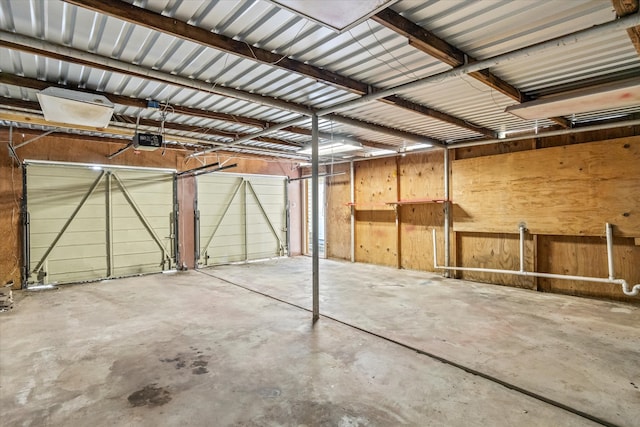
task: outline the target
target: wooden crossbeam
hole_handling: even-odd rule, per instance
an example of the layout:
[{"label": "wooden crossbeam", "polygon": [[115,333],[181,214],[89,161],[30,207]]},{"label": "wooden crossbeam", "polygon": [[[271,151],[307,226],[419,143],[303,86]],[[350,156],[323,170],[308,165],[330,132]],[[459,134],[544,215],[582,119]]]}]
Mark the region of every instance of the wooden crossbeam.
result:
[{"label": "wooden crossbeam", "polygon": [[[200,27],[138,7],[122,1],[84,0],[63,0],[68,3],[123,20],[130,23],[144,27],[221,51],[299,74],[350,92],[363,95],[380,89],[346,76],[321,68],[310,65],[270,51],[251,46],[246,43],[221,34],[217,34]],[[479,125],[469,124],[465,121],[442,112],[435,112],[439,114],[439,120],[458,126],[463,122],[465,128],[477,132],[481,129],[488,130]],[[415,112],[429,107],[416,105]]]}]

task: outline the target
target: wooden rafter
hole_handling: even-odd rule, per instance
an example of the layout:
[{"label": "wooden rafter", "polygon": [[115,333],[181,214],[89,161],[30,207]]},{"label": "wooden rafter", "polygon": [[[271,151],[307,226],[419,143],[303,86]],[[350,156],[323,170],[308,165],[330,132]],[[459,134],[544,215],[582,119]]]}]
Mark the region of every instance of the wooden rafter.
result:
[{"label": "wooden rafter", "polygon": [[[463,65],[468,62],[473,62],[477,60],[429,31],[388,8],[378,13],[370,18],[378,23],[407,38],[412,46],[453,67]],[[517,88],[487,70],[476,71],[468,74],[468,75],[520,103],[531,100]],[[561,117],[549,118],[567,129],[571,126],[569,121]]]},{"label": "wooden rafter", "polygon": [[[231,122],[261,128],[268,128],[272,123],[247,117],[214,112],[178,106],[170,106],[176,113],[193,116]],[[52,86],[66,89],[81,90],[75,86],[65,85],[17,76],[5,73],[0,73],[0,84],[6,84],[38,90],[42,90]],[[169,122],[165,122],[165,128],[184,131],[235,138],[246,136],[249,134],[219,131],[214,128],[207,128],[204,132],[202,127],[186,125]],[[147,101],[103,92],[94,92],[82,88],[82,92],[105,95],[114,103],[143,108],[147,106]],[[40,106],[37,102],[4,98],[2,104],[10,107],[27,109],[40,112]],[[301,146],[298,143],[276,138],[260,137],[255,140],[286,146]],[[359,138],[349,137],[365,146],[374,148],[391,149],[396,147]],[[305,136],[311,136],[311,129],[293,126],[282,129],[282,131]],[[145,119],[141,119],[139,123],[144,126],[157,127],[161,125],[160,121]],[[322,139],[340,138],[345,136],[320,133]],[[131,123],[137,119],[133,116],[126,116],[130,119],[119,121]],[[124,117],[120,114],[117,118]]]},{"label": "wooden rafter", "polygon": [[[4,47],[14,50],[75,64],[80,64],[92,68],[108,71],[114,71],[103,65],[86,59],[79,61],[49,50],[38,49],[0,40],[0,47]],[[235,115],[225,115],[229,120],[224,120],[224,113],[219,113],[196,109],[175,106],[173,108],[194,116],[215,119],[248,125],[252,123],[257,127],[265,129],[270,127],[273,123]],[[30,79],[4,73],[0,73],[0,84],[3,77],[8,80],[4,83],[25,87],[30,87],[40,90],[52,85],[60,87],[74,89],[74,86],[66,86],[59,84]],[[123,96],[107,94],[112,102],[143,108],[147,106],[147,101]],[[293,126],[282,129],[282,131],[305,135],[310,135],[310,130],[299,127]],[[125,74],[135,77],[166,83],[165,81],[152,78],[143,73],[128,70]],[[297,108],[308,108],[300,104],[282,100],[277,100],[281,103]],[[381,144],[355,138],[364,144],[375,147]],[[342,117],[335,114],[324,116],[326,120],[337,119]],[[396,129],[380,125],[379,129],[395,132]],[[192,88],[181,84],[174,83],[178,86]],[[359,122],[355,119],[349,119],[354,123]],[[360,122],[368,127],[370,123]],[[330,138],[321,134],[321,138]],[[420,136],[415,133],[414,137]],[[115,72],[120,73],[120,69]]]},{"label": "wooden rafter", "polygon": [[[629,15],[633,13],[638,13],[639,9],[639,0],[612,0],[612,3],[618,17],[623,17]],[[639,55],[640,53],[640,26],[637,26],[627,29],[627,33]]]},{"label": "wooden rafter", "polygon": [[[86,0],[63,0],[68,3],[110,16],[163,33],[238,56],[299,74],[350,92],[362,95],[376,91],[380,89],[346,76],[321,68],[310,65],[266,50],[251,46],[244,42],[194,26],[182,21],[172,18],[120,1]],[[430,118],[437,115],[439,120],[458,126],[474,131],[485,135],[490,132],[494,135],[493,131],[478,125],[469,124],[464,120],[433,109],[433,114],[429,114]],[[405,103],[415,104],[414,112],[432,110],[425,106],[413,103],[405,100]],[[390,101],[380,100],[388,103]]]},{"label": "wooden rafter", "polygon": [[[195,126],[166,121],[164,124],[165,129],[197,133],[234,139],[240,137],[249,135],[244,133],[238,133],[224,132],[211,128],[204,128],[200,126]],[[4,106],[27,109],[35,111],[41,112],[40,104],[37,102],[5,98],[2,102]],[[299,147],[301,144],[274,138],[266,137],[260,137],[255,140],[284,146]],[[136,116],[113,115],[116,122],[131,124],[136,122]],[[159,128],[162,124],[161,121],[149,119],[140,119],[138,123],[142,126],[155,127]]]}]

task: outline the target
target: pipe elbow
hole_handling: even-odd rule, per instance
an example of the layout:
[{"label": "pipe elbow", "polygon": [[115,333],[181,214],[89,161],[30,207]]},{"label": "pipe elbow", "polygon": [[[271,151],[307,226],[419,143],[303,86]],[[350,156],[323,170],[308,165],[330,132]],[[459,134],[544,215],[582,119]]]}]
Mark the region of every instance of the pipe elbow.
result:
[{"label": "pipe elbow", "polygon": [[634,285],[629,291],[628,285],[625,281],[622,285],[622,289],[624,294],[628,296],[638,296],[640,293],[640,284],[638,284]]}]

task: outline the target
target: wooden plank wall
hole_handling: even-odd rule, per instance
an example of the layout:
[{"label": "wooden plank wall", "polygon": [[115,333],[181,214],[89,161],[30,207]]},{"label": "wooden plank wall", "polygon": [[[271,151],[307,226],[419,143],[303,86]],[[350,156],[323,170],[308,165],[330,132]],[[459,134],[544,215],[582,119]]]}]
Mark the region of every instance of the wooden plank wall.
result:
[{"label": "wooden plank wall", "polygon": [[360,262],[391,266],[397,266],[398,259],[397,233],[394,208],[384,203],[397,200],[398,183],[396,158],[384,158],[365,162],[357,162],[355,166],[356,235],[356,242],[355,251],[356,261]]},{"label": "wooden plank wall", "polygon": [[[396,226],[396,212],[393,205],[386,203],[401,200],[430,199],[442,199],[444,195],[444,185],[442,176],[444,168],[442,151],[437,151],[394,158],[386,158],[354,163],[355,173],[355,208],[356,226],[355,251],[356,261],[419,270],[433,271],[432,229],[436,228],[438,232],[438,247],[442,254],[444,246],[443,224],[444,218],[444,205],[436,203],[410,204],[397,207],[398,222]],[[350,200],[349,174],[328,179],[327,188],[327,253],[330,258],[350,259],[350,207],[346,205]],[[342,164],[344,172],[349,172],[349,164]]]},{"label": "wooden plank wall", "polygon": [[[605,239],[601,237],[569,236],[539,236],[538,241],[539,270],[557,274],[566,274],[596,277],[607,277],[608,273]],[[538,286],[541,291],[563,293],[575,295],[594,297],[600,297],[617,300],[638,303],[638,297],[626,297],[621,291],[619,285],[614,285],[553,279],[538,279]],[[631,285],[640,283],[640,246],[636,245],[633,238],[614,238],[614,269],[616,277],[624,279]]]},{"label": "wooden plank wall", "polygon": [[[512,270],[519,270],[520,266],[519,253],[519,234],[501,234],[458,232],[456,236],[456,251],[455,265],[460,266]],[[457,277],[467,280],[531,289],[536,289],[536,282],[535,278],[519,276],[481,272],[459,272]],[[535,242],[533,236],[528,235],[525,241],[525,271],[535,271]]]},{"label": "wooden plank wall", "polygon": [[463,216],[455,217],[454,231],[509,233],[517,232],[519,223],[524,223],[532,234],[603,236],[606,221],[615,225],[617,236],[640,237],[640,213],[636,213],[640,200],[640,136],[611,140],[460,160],[453,161],[453,198]]},{"label": "wooden plank wall", "polygon": [[[233,155],[222,153],[195,159],[186,159],[184,151],[167,149],[163,155],[162,150],[138,153],[130,150],[111,160],[105,157],[122,147],[125,141],[63,134],[51,134],[16,150],[21,159],[59,161],[166,168],[174,168],[181,171],[216,162],[237,163],[238,167],[228,170],[228,172],[294,176],[300,176],[299,168],[293,161],[262,159],[254,157]],[[0,152],[0,255],[0,287],[12,281],[16,290],[21,284],[21,232],[20,205],[22,197],[22,171],[8,156],[7,143],[3,143]],[[17,145],[38,136],[41,132],[18,129],[13,131],[13,143]],[[289,192],[289,199],[297,205],[301,206],[300,191]],[[0,140],[9,142],[9,133],[7,128],[1,128],[0,133]],[[292,238],[294,242],[302,237],[301,230],[292,230]],[[291,222],[299,224],[303,221],[299,218]],[[293,210],[292,215],[299,215],[299,211]],[[298,242],[297,248],[302,248]]]},{"label": "wooden plank wall", "polygon": [[[640,136],[640,126],[620,129],[536,139],[458,149],[452,153],[452,224],[455,230],[452,242],[452,262],[460,266],[519,270],[519,247],[518,224],[524,221],[530,229],[525,242],[525,270],[532,271],[606,277],[607,269],[604,223],[608,220],[616,225],[614,253],[617,278],[623,278],[631,284],[640,283]],[[403,205],[398,208],[399,230],[395,229],[395,214],[391,206],[385,206],[382,202],[394,200],[394,193],[401,199],[443,198],[443,156],[440,150],[424,154],[408,154],[403,157],[356,162],[356,261],[427,271],[433,270],[431,231],[434,227],[438,232],[439,263],[443,264],[443,206],[438,204]],[[593,283],[533,278],[510,275],[464,272],[456,276],[469,280],[538,290],[640,303],[638,297],[625,297],[619,286]],[[349,242],[347,210],[340,229],[332,239],[342,239],[342,247],[347,249]],[[335,197],[348,201],[348,189],[345,196],[335,192]],[[339,188],[328,189],[329,197]],[[397,246],[400,259],[394,251]]]},{"label": "wooden plank wall", "polygon": [[328,172],[337,174],[342,173],[341,175],[334,176],[326,178],[326,208],[325,247],[326,257],[331,258],[349,260],[351,259],[351,246],[350,242],[351,224],[351,208],[348,204],[350,201],[350,166],[349,162],[333,166]]},{"label": "wooden plank wall", "polygon": [[[615,227],[615,236],[629,235],[629,238],[615,237],[614,253],[616,278],[623,278],[631,284],[640,283],[640,249],[634,238],[637,233],[640,179],[638,148],[640,127],[578,134],[455,150],[456,159],[486,160],[485,169],[472,171],[464,168],[465,162],[454,162],[453,169],[454,224],[457,250],[455,259],[458,266],[477,267],[482,263],[491,268],[518,269],[517,225],[519,221],[527,221],[534,234],[527,235],[525,268],[542,272],[600,277],[607,277],[607,262],[603,222],[622,223],[622,229]],[[514,286],[536,288],[541,291],[611,299],[639,304],[638,297],[626,297],[617,285],[570,281],[559,279],[535,279],[516,276],[465,272],[456,276],[470,280]],[[499,209],[495,205],[497,200],[504,200],[504,194],[492,198],[486,191],[488,174],[501,177],[497,185],[509,193],[507,205]],[[472,186],[484,186],[484,199],[477,199],[473,205],[458,193],[456,186],[464,185],[463,189],[470,191],[469,180],[473,180]],[[541,175],[528,189],[520,181],[529,165]],[[521,203],[514,202],[512,197],[515,191],[524,189],[533,194],[533,198],[522,198]],[[478,208],[491,210],[492,216],[503,209],[488,225],[486,217],[476,222],[473,217],[484,214]],[[535,203],[534,197],[545,206],[532,215],[528,207]],[[573,213],[567,205],[567,197],[577,204]],[[494,204],[477,205],[481,200],[493,200]],[[561,208],[569,217],[568,221],[562,217]],[[611,202],[610,207],[615,213],[608,211],[607,202]],[[587,196],[580,198],[575,195],[580,192]],[[614,194],[621,200],[610,200]],[[502,234],[496,232],[509,230]]]},{"label": "wooden plank wall", "polygon": [[[433,271],[433,254],[432,229],[436,228],[438,239],[438,250],[442,264],[444,249],[444,205],[439,203],[426,203],[422,204],[411,204],[399,206],[401,250],[401,268],[426,271]],[[439,150],[433,152],[410,155],[399,158],[400,180],[400,200],[439,199],[444,199],[444,163],[443,152]]]}]

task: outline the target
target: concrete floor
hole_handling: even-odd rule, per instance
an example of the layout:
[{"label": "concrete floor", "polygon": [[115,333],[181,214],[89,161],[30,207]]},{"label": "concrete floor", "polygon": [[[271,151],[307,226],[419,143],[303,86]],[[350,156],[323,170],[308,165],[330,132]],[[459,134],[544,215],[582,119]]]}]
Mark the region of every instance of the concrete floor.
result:
[{"label": "concrete floor", "polygon": [[[116,280],[22,295],[13,311],[0,314],[0,425],[5,426],[280,426],[396,426],[589,426],[597,423],[389,341],[325,317],[312,328],[310,312],[230,284],[224,279],[305,307],[310,307],[310,258],[298,258]],[[596,417],[612,425],[640,426],[640,307],[446,279],[437,275],[331,261],[321,262],[321,313],[476,370]]]}]

